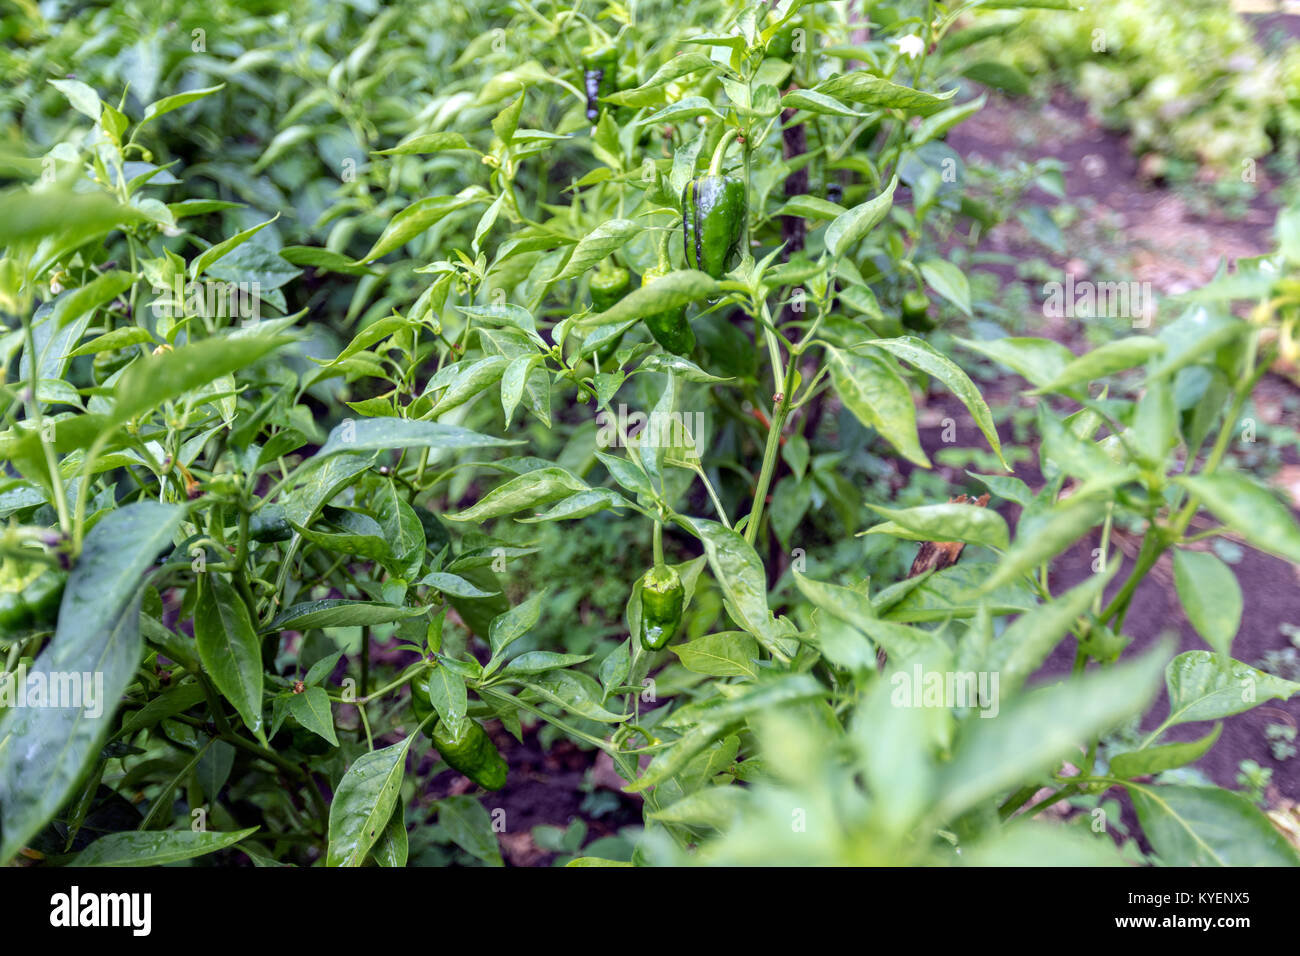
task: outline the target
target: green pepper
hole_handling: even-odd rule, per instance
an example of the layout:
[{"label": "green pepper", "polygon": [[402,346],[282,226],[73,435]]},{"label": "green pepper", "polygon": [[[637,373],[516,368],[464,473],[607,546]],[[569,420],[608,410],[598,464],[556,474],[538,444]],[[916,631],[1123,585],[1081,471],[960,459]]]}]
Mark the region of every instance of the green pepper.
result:
[{"label": "green pepper", "polygon": [[293,528],[288,522],[283,506],[272,504],[264,506],[251,516],[249,524],[249,533],[254,541],[265,543],[285,541],[293,536]]},{"label": "green pepper", "polygon": [[803,29],[802,17],[796,16],[783,25],[769,41],[766,51],[766,55],[788,61],[792,59],[793,54],[804,51],[794,49],[794,44],[796,31]]},{"label": "green pepper", "polygon": [[607,96],[617,91],[617,76],[618,58],[617,51],[611,44],[586,48],[582,54],[587,109],[586,114],[588,121],[596,122],[601,108],[599,97]]},{"label": "green pepper", "polygon": [[670,641],[680,624],[685,598],[685,589],[677,571],[665,565],[658,565],[646,571],[642,578],[640,643],[646,651],[660,650]]},{"label": "green pepper", "polygon": [[620,267],[607,269],[603,268],[594,273],[589,281],[590,292],[594,311],[603,312],[611,308],[627,294],[631,286],[631,277],[629,271]]},{"label": "green pepper", "polygon": [[682,205],[685,255],[687,267],[705,272],[715,279],[720,278],[727,270],[738,249],[746,215],[746,193],[744,183],[738,178],[711,172],[688,182],[682,192]]},{"label": "green pepper", "polygon": [[459,734],[452,734],[446,722],[440,721],[431,736],[439,754],[445,762],[477,784],[489,790],[500,790],[507,782],[508,766],[489,736],[477,721],[466,718]]},{"label": "green pepper", "polygon": [[[695,344],[695,336],[686,315],[687,306],[682,306],[643,316],[643,320],[654,338],[661,346],[672,353],[685,356],[693,351]],[[645,270],[641,285],[647,285],[671,270],[661,266]]]},{"label": "green pepper", "polygon": [[7,634],[22,630],[35,628],[51,623],[55,620],[67,577],[65,572],[35,564],[27,572],[16,572],[11,569],[0,581],[0,634]]},{"label": "green pepper", "polygon": [[[460,735],[453,735],[445,722],[440,720],[430,729],[426,729],[441,757],[447,764],[487,790],[499,790],[505,785],[509,767],[482,726],[474,720],[465,718]],[[428,693],[430,674],[426,672],[411,683],[411,703],[414,717],[422,723],[435,712]]]},{"label": "green pepper", "polygon": [[902,301],[902,324],[908,328],[917,331],[928,331],[933,329],[935,325],[928,315],[929,303],[928,297],[922,290],[914,290],[905,294]]}]

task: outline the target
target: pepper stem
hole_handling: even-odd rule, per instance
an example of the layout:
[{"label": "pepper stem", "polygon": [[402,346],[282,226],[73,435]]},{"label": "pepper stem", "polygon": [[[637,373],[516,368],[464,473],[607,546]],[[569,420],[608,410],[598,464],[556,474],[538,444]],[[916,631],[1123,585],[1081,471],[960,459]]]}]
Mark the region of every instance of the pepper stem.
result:
[{"label": "pepper stem", "polygon": [[657,518],[654,525],[653,544],[653,549],[654,563],[655,567],[662,567],[664,564],[664,558],[662,537],[663,533],[662,522]]},{"label": "pepper stem", "polygon": [[730,144],[731,140],[737,136],[739,131],[733,127],[726,131],[714,151],[708,171],[709,175],[715,176],[720,173],[723,160],[727,149]]}]

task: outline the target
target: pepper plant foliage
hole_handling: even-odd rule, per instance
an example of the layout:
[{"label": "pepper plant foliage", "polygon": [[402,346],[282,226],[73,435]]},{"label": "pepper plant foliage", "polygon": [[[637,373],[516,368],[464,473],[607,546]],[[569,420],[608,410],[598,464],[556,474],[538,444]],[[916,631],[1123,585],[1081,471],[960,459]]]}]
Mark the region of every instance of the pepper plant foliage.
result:
[{"label": "pepper plant foliage", "polygon": [[[80,79],[22,80],[31,98],[62,97],[60,132],[45,112],[22,120],[33,152],[6,161],[20,181],[0,194],[3,388],[5,671],[54,688],[65,675],[93,675],[102,707],[19,706],[12,679],[0,718],[0,861],[140,865],[240,851],[257,864],[404,865],[424,836],[414,797],[426,753],[487,789],[509,786],[509,769],[484,726],[518,737],[537,723],[607,756],[645,810],[632,858],[580,863],[802,863],[1117,862],[1114,832],[1035,821],[1042,806],[1126,790],[1156,859],[1166,864],[1296,863],[1296,853],[1245,796],[1160,779],[1213,746],[1219,726],[1194,743],[1168,743],[1169,727],[1228,717],[1300,687],[1230,659],[1241,606],[1233,573],[1199,543],[1227,531],[1287,560],[1300,561],[1300,531],[1285,507],[1229,463],[1241,409],[1277,350],[1292,348],[1300,229],[1283,219],[1278,252],[1192,295],[1181,315],[1077,357],[1048,339],[954,335],[972,310],[970,282],[949,256],[998,220],[942,137],[983,105],[954,79],[971,10],[1010,3],[871,3],[869,30],[837,3],[541,4],[400,4],[370,15],[329,3],[295,48],[238,23],[238,5],[214,4],[212,52],[164,59],[171,92],[142,103],[93,55]],[[868,435],[879,460],[930,467],[918,433],[913,391],[936,384],[962,402],[997,466],[1009,459],[969,370],[989,360],[1027,379],[1038,402],[1040,489],[1001,471],[973,475],[994,501],[877,508],[866,523],[838,441]],[[548,592],[542,525],[616,523],[628,552],[646,561],[622,583],[626,612],[587,654],[535,641],[549,614],[580,614]],[[1125,616],[1139,580],[1169,551],[1187,613],[1211,650],[1126,654]],[[881,539],[966,543],[962,562],[894,581],[801,547],[801,528],[863,550]],[[500,862],[491,818],[473,795],[436,801],[444,839],[486,862]],[[1100,536],[1097,574],[1067,591],[1050,588],[1051,561],[1078,540]],[[1149,706],[1164,675],[1170,714],[1138,745],[1116,748],[1106,734]],[[932,700],[928,679],[996,675],[991,695]],[[1061,641],[1077,647],[1073,674],[1047,686],[1023,686]],[[1136,564],[1122,568],[1109,534],[1121,522],[1146,529]],[[237,157],[206,155],[202,132],[226,130]],[[998,513],[1005,502],[1021,506],[1014,529]],[[1209,531],[1188,532],[1199,511],[1214,516]]]}]

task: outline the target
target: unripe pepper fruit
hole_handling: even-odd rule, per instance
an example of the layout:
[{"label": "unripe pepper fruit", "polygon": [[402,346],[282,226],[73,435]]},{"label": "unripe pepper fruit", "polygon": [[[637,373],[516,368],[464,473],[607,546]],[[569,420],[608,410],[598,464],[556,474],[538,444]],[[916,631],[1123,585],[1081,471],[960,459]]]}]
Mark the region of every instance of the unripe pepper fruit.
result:
[{"label": "unripe pepper fruit", "polygon": [[678,572],[674,569],[665,565],[656,565],[645,572],[642,578],[640,643],[646,651],[655,651],[664,648],[675,634],[680,624],[685,601],[685,589]]},{"label": "unripe pepper fruit", "polygon": [[[489,736],[477,721],[466,718],[458,735],[453,735],[445,722],[435,718],[438,722],[430,729],[426,729],[441,757],[446,763],[478,785],[490,790],[499,790],[505,785],[508,774],[508,766]],[[411,683],[411,700],[413,714],[421,723],[435,712],[428,693],[429,675],[427,671]]]},{"label": "unripe pepper fruit", "polygon": [[935,328],[935,324],[929,317],[928,313],[930,303],[927,295],[922,290],[912,290],[905,294],[902,301],[902,310],[901,315],[903,326],[916,331],[929,331]]},{"label": "unripe pepper fruit", "polygon": [[[685,356],[690,354],[695,346],[695,336],[687,317],[687,306],[682,306],[643,316],[643,321],[654,338],[663,348],[675,354]],[[662,265],[645,271],[642,280],[643,287],[671,270]]]},{"label": "unripe pepper fruit", "polygon": [[[609,268],[602,265],[592,276],[589,282],[593,311],[603,312],[613,307],[630,291],[632,283],[630,273],[622,267]],[[611,360],[622,339],[622,334],[615,336],[599,348],[596,353],[600,362],[605,363]]]}]

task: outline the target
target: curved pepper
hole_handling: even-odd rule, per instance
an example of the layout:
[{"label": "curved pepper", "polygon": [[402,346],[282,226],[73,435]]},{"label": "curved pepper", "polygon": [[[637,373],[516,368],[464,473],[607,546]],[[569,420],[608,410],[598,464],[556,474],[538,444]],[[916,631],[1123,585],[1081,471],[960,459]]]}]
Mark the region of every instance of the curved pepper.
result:
[{"label": "curved pepper", "polygon": [[[489,736],[478,722],[468,718],[462,722],[462,729],[460,735],[452,735],[445,721],[438,720],[431,730],[426,729],[441,757],[447,764],[487,790],[500,790],[505,784],[508,773],[508,766]],[[427,671],[411,683],[411,701],[413,714],[420,723],[435,712],[428,693],[429,675]]]},{"label": "curved pepper", "polygon": [[640,643],[646,651],[660,650],[668,644],[680,624],[685,598],[685,589],[677,571],[665,565],[660,565],[648,569],[642,577]]},{"label": "curved pepper", "polygon": [[[682,306],[643,316],[643,320],[654,338],[661,346],[672,353],[685,356],[690,354],[695,346],[695,336],[686,315],[687,306]],[[671,270],[663,267],[648,268],[643,275],[642,283],[643,287]]]},{"label": "curved pepper", "polygon": [[914,290],[905,294],[902,301],[902,312],[901,316],[903,325],[910,329],[918,331],[931,331],[935,326],[928,313],[930,303],[928,297],[923,291]]},{"label": "curved pepper", "polygon": [[631,277],[629,271],[620,267],[609,269],[601,269],[594,273],[589,281],[590,292],[594,311],[603,312],[609,309],[626,295],[631,287]]},{"label": "curved pepper", "polygon": [[453,735],[445,722],[440,721],[431,736],[439,754],[445,762],[477,784],[489,790],[499,790],[505,785],[508,774],[508,766],[489,736],[477,721],[465,719],[460,734]]},{"label": "curved pepper", "polygon": [[725,273],[738,249],[746,213],[745,183],[735,177],[710,173],[689,181],[683,189],[682,198],[684,245],[687,267],[705,272],[717,280]]},{"label": "curved pepper", "polygon": [[596,122],[601,109],[600,97],[607,96],[617,91],[617,71],[618,63],[617,50],[612,46],[589,47],[582,52],[582,61],[586,99],[586,116],[589,121]]}]

